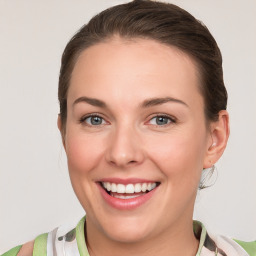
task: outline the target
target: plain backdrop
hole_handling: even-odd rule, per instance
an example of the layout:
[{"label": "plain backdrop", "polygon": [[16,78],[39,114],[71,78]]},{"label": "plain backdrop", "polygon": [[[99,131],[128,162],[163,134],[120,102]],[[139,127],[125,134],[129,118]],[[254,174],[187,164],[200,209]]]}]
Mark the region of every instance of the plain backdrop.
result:
[{"label": "plain backdrop", "polygon": [[[83,216],[84,212],[74,194],[69,180],[65,155],[56,123],[58,111],[57,88],[61,54],[67,42],[76,31],[94,15],[105,8],[126,1],[110,0],[46,0],[42,1],[28,0],[0,0],[0,253],[14,246],[35,238],[40,233],[47,232],[66,222],[76,222]],[[256,2],[252,0],[173,0],[172,2],[184,8],[206,24],[219,44],[223,55],[225,84],[229,93],[228,109],[230,113],[231,135],[226,151],[217,165],[218,171],[218,179],[214,186],[199,193],[196,202],[194,218],[201,220],[209,230],[240,239],[249,240],[256,239],[256,149],[256,10]]]}]

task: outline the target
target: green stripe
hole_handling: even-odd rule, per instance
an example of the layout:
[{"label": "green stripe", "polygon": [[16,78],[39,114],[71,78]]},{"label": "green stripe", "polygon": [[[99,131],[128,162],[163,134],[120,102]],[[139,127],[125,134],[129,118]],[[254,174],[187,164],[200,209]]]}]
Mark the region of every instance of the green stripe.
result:
[{"label": "green stripe", "polygon": [[194,233],[198,233],[200,232],[199,229],[202,229],[201,232],[199,245],[198,250],[196,254],[196,256],[200,256],[201,252],[202,249],[204,245],[207,232],[205,227],[200,221],[194,220],[193,223],[193,227]]},{"label": "green stripe", "polygon": [[256,241],[249,242],[239,241],[241,240],[232,239],[236,242],[250,255],[248,256],[256,256]]},{"label": "green stripe", "polygon": [[2,256],[16,256],[20,250],[22,246],[23,245],[18,245],[20,246],[17,246],[8,251],[1,255]]},{"label": "green stripe", "polygon": [[47,256],[47,241],[48,233],[46,233],[39,235],[35,240],[34,245],[33,256]]},{"label": "green stripe", "polygon": [[76,227],[76,239],[80,256],[90,256],[86,246],[84,233],[85,217],[85,215],[79,222]]}]

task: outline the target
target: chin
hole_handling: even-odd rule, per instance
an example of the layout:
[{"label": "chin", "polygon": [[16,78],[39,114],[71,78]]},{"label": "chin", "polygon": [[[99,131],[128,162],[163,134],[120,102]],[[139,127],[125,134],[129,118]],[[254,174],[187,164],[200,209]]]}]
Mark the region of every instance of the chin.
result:
[{"label": "chin", "polygon": [[107,218],[108,221],[100,224],[102,230],[108,238],[112,240],[113,241],[123,243],[134,243],[145,240],[146,239],[151,236],[154,232],[153,231],[152,224],[155,225],[150,221],[145,219],[145,215],[143,218],[132,216],[134,217],[128,216],[121,216],[123,217],[112,216],[112,218]]},{"label": "chin", "polygon": [[141,228],[141,227],[137,225],[127,227],[125,225],[121,227],[118,226],[110,227],[110,230],[106,230],[108,236],[111,240],[122,243],[136,243],[145,240],[149,237],[151,232],[149,230]]}]

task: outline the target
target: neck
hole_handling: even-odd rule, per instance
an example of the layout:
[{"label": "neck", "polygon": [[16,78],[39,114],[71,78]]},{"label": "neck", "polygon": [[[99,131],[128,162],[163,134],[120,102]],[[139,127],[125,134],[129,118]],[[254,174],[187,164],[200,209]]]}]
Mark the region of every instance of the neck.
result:
[{"label": "neck", "polygon": [[199,241],[195,238],[193,230],[193,223],[192,219],[184,224],[184,221],[180,224],[176,222],[172,227],[166,227],[166,230],[160,234],[155,234],[152,236],[137,242],[127,243],[113,240],[101,234],[103,233],[91,230],[90,221],[88,220],[86,225],[87,239],[87,244],[90,256],[97,256],[101,255],[108,256],[120,256],[118,255],[127,256],[133,255],[136,256],[156,256],[154,255],[163,256],[168,256],[172,255],[179,256],[195,256],[197,252],[199,244]]}]

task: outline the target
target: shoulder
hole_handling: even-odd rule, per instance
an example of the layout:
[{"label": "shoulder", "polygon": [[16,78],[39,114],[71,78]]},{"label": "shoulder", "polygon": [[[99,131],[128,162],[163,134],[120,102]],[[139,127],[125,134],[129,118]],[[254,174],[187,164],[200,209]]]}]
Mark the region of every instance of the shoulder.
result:
[{"label": "shoulder", "polygon": [[248,242],[241,241],[239,240],[233,239],[229,237],[221,235],[217,235],[212,233],[208,233],[208,232],[205,227],[202,223],[198,221],[194,221],[194,231],[195,235],[200,241],[200,245],[197,256],[198,255],[216,255],[217,252],[219,254],[217,255],[226,256],[230,256],[228,255],[237,256],[256,256],[256,241]]},{"label": "shoulder", "polygon": [[46,233],[41,235],[40,235],[34,240],[28,242],[22,245],[17,246],[8,251],[1,255],[2,256],[27,256],[40,255],[46,255],[47,239],[48,234]]},{"label": "shoulder", "polygon": [[28,242],[22,245],[17,246],[8,251],[1,255],[4,256],[33,256],[33,250],[34,244],[34,240],[29,242]]},{"label": "shoulder", "polygon": [[238,244],[251,256],[256,256],[256,239],[255,241],[247,242],[234,239],[234,241]]},{"label": "shoulder", "polygon": [[85,217],[83,217],[74,228],[74,225],[70,224],[71,225],[64,225],[57,228],[48,233],[40,234],[42,235],[37,236],[35,240],[25,243],[27,244],[17,246],[8,251],[0,256],[31,256],[36,255],[40,256],[53,255],[63,255],[64,251],[66,256],[80,256],[79,252],[83,252],[83,255],[88,255],[88,253],[85,242],[84,233]]},{"label": "shoulder", "polygon": [[23,245],[17,255],[18,256],[33,256],[33,250],[34,244],[34,240],[29,242],[28,242]]},{"label": "shoulder", "polygon": [[244,256],[256,256],[256,241],[247,242],[234,239],[226,236],[220,235],[213,237],[214,241],[216,244],[218,248],[219,248],[227,254],[225,255]]}]

